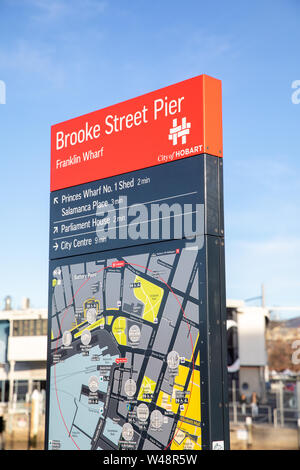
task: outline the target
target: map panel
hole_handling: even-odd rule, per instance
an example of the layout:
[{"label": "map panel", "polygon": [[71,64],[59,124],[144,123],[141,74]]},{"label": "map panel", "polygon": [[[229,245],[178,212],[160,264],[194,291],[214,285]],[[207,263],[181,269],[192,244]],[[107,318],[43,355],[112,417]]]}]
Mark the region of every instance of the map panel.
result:
[{"label": "map panel", "polygon": [[200,450],[202,446],[202,432],[200,378],[202,386],[205,378],[201,377],[200,358],[200,318],[204,313],[203,304],[206,299],[199,299],[199,282],[205,285],[205,246],[201,237],[196,244],[181,240],[168,241],[52,261],[50,265],[50,302],[51,307],[49,370],[49,418],[48,449],[117,450]]}]

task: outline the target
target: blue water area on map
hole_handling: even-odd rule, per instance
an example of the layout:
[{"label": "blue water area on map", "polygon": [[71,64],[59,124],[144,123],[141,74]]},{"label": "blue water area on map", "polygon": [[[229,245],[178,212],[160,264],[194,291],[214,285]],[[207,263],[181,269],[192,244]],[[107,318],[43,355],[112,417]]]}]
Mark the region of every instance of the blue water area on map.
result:
[{"label": "blue water area on map", "polygon": [[81,395],[80,402],[76,402],[78,407],[74,422],[74,425],[81,430],[86,434],[92,439],[95,429],[100,417],[103,415],[100,412],[100,408],[103,407],[104,403],[99,401],[98,405],[88,405],[88,396]]},{"label": "blue water area on map", "polygon": [[[72,437],[76,443],[76,444],[80,450],[89,450],[91,447],[91,443],[90,438],[85,435],[85,434],[78,430],[73,428],[72,433]],[[75,449],[75,445],[72,441],[72,443],[74,446]],[[71,441],[71,438],[68,440]]]},{"label": "blue water area on map", "polygon": [[105,423],[105,427],[103,433],[104,436],[111,441],[116,445],[118,445],[118,444],[122,430],[122,428],[119,424],[115,423],[112,419],[108,418],[107,418]]},{"label": "blue water area on map", "polygon": [[[96,405],[88,405],[88,397],[81,394],[82,385],[88,385],[89,378],[93,375],[99,376],[99,372],[96,367],[100,364],[114,363],[116,357],[111,357],[110,355],[100,356],[100,361],[93,363],[90,358],[94,354],[99,354],[99,346],[95,346],[90,351],[90,356],[83,356],[78,354],[70,357],[64,362],[56,364],[56,391],[55,389],[54,366],[51,367],[50,411],[49,428],[49,440],[60,441],[60,449],[76,449],[89,450],[91,445],[90,440],[94,434],[95,428],[101,415],[100,410],[104,405],[100,402]],[[99,382],[99,389],[105,393],[109,382]],[[72,427],[72,438],[68,435]],[[112,440],[110,435],[107,437]]]}]

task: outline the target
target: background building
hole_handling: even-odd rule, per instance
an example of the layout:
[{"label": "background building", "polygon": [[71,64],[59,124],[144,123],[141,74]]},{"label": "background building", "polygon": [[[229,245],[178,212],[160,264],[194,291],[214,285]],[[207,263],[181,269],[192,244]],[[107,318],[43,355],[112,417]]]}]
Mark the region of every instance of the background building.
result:
[{"label": "background building", "polygon": [[[36,389],[43,392],[46,388],[47,334],[47,309],[32,309],[29,300],[25,298],[21,309],[13,309],[10,297],[6,297],[4,310],[0,311],[0,404],[12,410],[20,410],[25,407],[33,390]],[[249,399],[254,391],[262,401],[265,396],[265,384],[268,379],[268,364],[266,340],[267,326],[269,319],[269,309],[260,307],[247,307],[243,301],[237,300],[227,300],[228,360],[229,388],[234,380],[240,394],[244,393]]]},{"label": "background building", "polygon": [[266,383],[268,380],[268,362],[266,342],[266,333],[270,315],[269,309],[261,307],[250,307],[246,306],[244,301],[239,301],[227,299],[227,309],[228,351],[229,388],[232,388],[232,381],[234,380],[240,395],[244,393],[249,400],[253,392],[256,393],[260,401],[264,401],[266,397]]},{"label": "background building", "polygon": [[10,297],[6,297],[4,310],[0,311],[0,404],[3,411],[16,412],[26,409],[26,405],[29,401],[33,390],[44,391],[46,387],[47,331],[47,309],[31,309],[29,299],[25,299],[21,309],[13,309],[11,303]]}]

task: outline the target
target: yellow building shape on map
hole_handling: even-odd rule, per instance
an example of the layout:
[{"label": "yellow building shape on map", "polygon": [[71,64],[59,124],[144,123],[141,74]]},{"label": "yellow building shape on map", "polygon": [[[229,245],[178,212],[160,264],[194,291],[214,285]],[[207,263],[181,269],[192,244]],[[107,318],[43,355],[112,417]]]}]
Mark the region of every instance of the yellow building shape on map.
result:
[{"label": "yellow building shape on map", "polygon": [[[90,331],[100,326],[105,325],[105,318],[103,317],[98,320],[85,328],[84,328],[78,332],[74,334],[74,338],[81,336],[82,332],[86,330],[90,330]],[[84,324],[86,324],[86,322],[81,323]]]},{"label": "yellow building shape on map", "polygon": [[86,321],[83,322],[78,324],[76,323],[75,327],[74,325],[72,329],[70,329],[70,332],[75,331],[73,330],[77,329],[86,324]]},{"label": "yellow building shape on map", "polygon": [[124,317],[119,317],[115,319],[115,320],[112,327],[112,332],[115,338],[120,345],[127,345],[126,325],[126,318]]},{"label": "yellow building shape on map", "polygon": [[[190,393],[187,394],[188,400],[188,404],[184,404],[184,410],[182,410],[181,415],[194,420],[201,421],[200,393],[200,373],[198,370],[194,370],[191,377],[187,391]],[[187,406],[187,412],[186,410]]]},{"label": "yellow building shape on map", "polygon": [[186,423],[181,421],[179,421],[176,429],[174,434],[174,438],[171,445],[171,450],[201,450],[201,430],[200,426],[196,426],[193,424]]},{"label": "yellow building shape on map", "polygon": [[[200,371],[195,369],[192,373],[187,390],[188,403],[184,404],[180,413],[182,421],[179,421],[174,435],[174,439],[171,445],[171,450],[201,450],[201,408],[200,385]],[[174,386],[174,390],[178,387]],[[188,424],[185,420],[189,420]],[[178,381],[178,376],[175,381]]]},{"label": "yellow building shape on map", "polygon": [[190,369],[179,364],[178,369],[178,374],[175,378],[175,384],[181,386],[185,387],[184,386],[186,382],[189,370]]},{"label": "yellow building shape on map", "polygon": [[179,405],[179,403],[176,403],[176,391],[182,392],[186,383],[189,371],[189,368],[179,365],[178,368],[178,374],[175,378],[175,383],[174,383],[172,395],[170,395],[160,390],[157,401],[157,405],[162,408],[170,412],[177,413]]},{"label": "yellow building shape on map", "polygon": [[[193,348],[194,348],[193,352],[188,360],[188,358],[184,359],[187,361],[185,362],[194,362],[194,365],[196,365],[198,361],[198,366],[199,364],[200,358],[199,353],[197,357],[195,355],[195,351],[199,338],[199,332],[197,336],[197,337],[193,344]],[[189,337],[188,340],[190,341]]]},{"label": "yellow building shape on map", "polygon": [[142,318],[150,322],[154,323],[157,317],[164,292],[162,288],[147,280],[139,276],[138,275],[135,279],[134,283],[140,283],[140,287],[134,287],[134,296],[144,304],[144,309]]},{"label": "yellow building shape on map", "polygon": [[162,391],[160,391],[159,394],[157,401],[157,406],[175,414],[176,414],[178,409],[179,405],[174,398],[170,395]]},{"label": "yellow building shape on map", "polygon": [[[115,315],[118,316],[120,312],[119,313],[119,309],[112,307],[114,308],[107,308],[105,313],[107,316],[106,317],[106,324],[110,326],[113,320]],[[108,313],[111,315],[108,315],[106,314]]]},{"label": "yellow building shape on map", "polygon": [[86,320],[87,314],[87,310],[90,309],[95,309],[97,314],[99,314],[100,310],[100,301],[94,298],[92,298],[84,301],[83,307],[84,313],[84,317]]},{"label": "yellow building shape on map", "polygon": [[[136,399],[146,402],[150,402],[152,401],[152,397],[150,397],[151,394],[152,396],[154,392],[156,387],[156,382],[146,376],[144,376],[142,384],[139,391],[138,398]],[[150,395],[149,396],[149,397],[146,396]]]}]

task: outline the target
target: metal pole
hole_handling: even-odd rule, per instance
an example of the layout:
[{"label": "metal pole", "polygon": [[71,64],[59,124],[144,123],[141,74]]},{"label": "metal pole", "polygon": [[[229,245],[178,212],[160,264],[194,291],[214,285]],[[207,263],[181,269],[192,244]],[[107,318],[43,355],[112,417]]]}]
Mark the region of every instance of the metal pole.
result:
[{"label": "metal pole", "polygon": [[261,286],[261,305],[264,309],[265,305],[265,288],[263,283]]},{"label": "metal pole", "polygon": [[236,394],[236,382],[234,379],[232,382],[232,390],[233,408],[233,420],[234,424],[237,424],[238,420],[237,419],[237,411]]},{"label": "metal pole", "polygon": [[280,381],[280,414],[280,422],[282,428],[284,425],[284,407],[283,390],[283,381]]},{"label": "metal pole", "polygon": [[39,423],[40,398],[40,394],[36,388],[32,393],[31,397],[31,401],[30,414],[31,418],[30,427],[30,439],[31,447],[35,448],[37,444],[38,429]]},{"label": "metal pole", "polygon": [[[300,418],[300,379],[298,376],[296,383],[296,394],[297,412],[297,417],[298,421],[296,422],[299,422]],[[299,423],[298,425],[298,430],[299,428]]]},{"label": "metal pole", "polygon": [[269,424],[272,423],[272,417],[271,408],[269,405],[267,409],[268,409],[268,422]]},{"label": "metal pole", "polygon": [[248,433],[247,447],[249,448],[251,447],[253,442],[252,433],[252,417],[248,416],[246,418],[246,426]]},{"label": "metal pole", "polygon": [[[13,408],[14,388],[14,375],[15,361],[10,361],[9,370],[9,383],[8,414],[8,427],[10,435],[10,446],[12,450],[14,446],[14,428],[13,430],[14,422]],[[11,328],[13,327],[10,327],[10,336],[11,334]],[[12,326],[13,322],[11,322]]]},{"label": "metal pole", "polygon": [[274,408],[273,413],[274,426],[276,429],[278,424],[277,421],[277,409],[275,409]]},{"label": "metal pole", "polygon": [[28,408],[27,412],[28,418],[28,435],[27,450],[30,450],[31,446],[31,413],[31,399],[28,404]]}]

